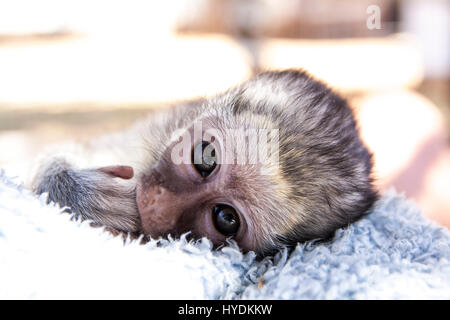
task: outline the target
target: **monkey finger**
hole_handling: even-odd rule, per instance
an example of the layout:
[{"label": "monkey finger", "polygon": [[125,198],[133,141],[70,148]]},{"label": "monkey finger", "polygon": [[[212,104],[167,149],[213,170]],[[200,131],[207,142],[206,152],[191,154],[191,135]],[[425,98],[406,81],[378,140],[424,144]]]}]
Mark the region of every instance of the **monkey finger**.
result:
[{"label": "monkey finger", "polygon": [[116,166],[110,166],[99,168],[98,170],[114,177],[116,177],[124,179],[129,179],[133,178],[134,174],[134,172],[133,168],[129,166],[118,165]]}]

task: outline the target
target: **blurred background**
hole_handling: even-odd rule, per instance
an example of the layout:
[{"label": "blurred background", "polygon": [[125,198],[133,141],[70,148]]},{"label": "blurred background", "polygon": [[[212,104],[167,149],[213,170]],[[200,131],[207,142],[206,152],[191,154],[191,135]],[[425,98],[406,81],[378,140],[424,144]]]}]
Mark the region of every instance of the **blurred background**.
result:
[{"label": "blurred background", "polygon": [[0,0],[0,167],[5,169],[7,175],[22,177],[27,166],[45,146],[76,140],[83,141],[93,136],[121,128],[145,114],[150,108],[164,108],[164,103],[219,92],[246,79],[261,70],[288,68],[304,68],[317,77],[325,81],[347,98],[360,122],[363,138],[375,156],[377,185],[383,190],[394,187],[416,201],[429,217],[450,228],[450,0],[168,0],[164,1],[118,0]]}]

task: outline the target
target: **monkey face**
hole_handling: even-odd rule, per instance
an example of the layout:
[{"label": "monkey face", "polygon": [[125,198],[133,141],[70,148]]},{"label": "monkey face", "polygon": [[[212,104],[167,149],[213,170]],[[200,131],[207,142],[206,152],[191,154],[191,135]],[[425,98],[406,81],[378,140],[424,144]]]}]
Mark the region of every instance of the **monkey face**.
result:
[{"label": "monkey face", "polygon": [[[141,219],[143,231],[154,238],[170,234],[176,236],[189,231],[195,238],[206,237],[216,245],[223,244],[227,238],[233,238],[245,250],[256,250],[258,244],[255,236],[256,228],[251,218],[254,213],[251,209],[252,190],[243,191],[244,180],[249,182],[251,169],[247,166],[224,163],[222,159],[225,153],[224,141],[216,135],[207,141],[201,139],[189,139],[185,144],[181,154],[181,161],[174,161],[173,156],[176,149],[180,147],[180,142],[176,141],[169,145],[155,166],[139,178],[136,190],[136,200]],[[245,179],[240,179],[238,175],[246,173]],[[194,129],[192,127],[186,131],[192,133]]]}]

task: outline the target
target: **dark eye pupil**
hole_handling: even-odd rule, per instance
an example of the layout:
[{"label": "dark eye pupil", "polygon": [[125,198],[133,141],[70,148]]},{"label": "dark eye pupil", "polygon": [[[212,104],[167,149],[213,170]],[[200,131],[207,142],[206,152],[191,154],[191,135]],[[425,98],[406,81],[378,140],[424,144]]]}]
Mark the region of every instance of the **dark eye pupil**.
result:
[{"label": "dark eye pupil", "polygon": [[234,208],[227,205],[216,205],[213,210],[213,217],[215,228],[222,234],[226,236],[234,236],[237,232],[239,228],[240,224],[239,217]]},{"label": "dark eye pupil", "polygon": [[197,144],[193,150],[192,157],[192,162],[197,171],[204,177],[207,177],[215,169],[216,165],[216,153],[213,145],[205,141],[200,142],[202,143]]}]

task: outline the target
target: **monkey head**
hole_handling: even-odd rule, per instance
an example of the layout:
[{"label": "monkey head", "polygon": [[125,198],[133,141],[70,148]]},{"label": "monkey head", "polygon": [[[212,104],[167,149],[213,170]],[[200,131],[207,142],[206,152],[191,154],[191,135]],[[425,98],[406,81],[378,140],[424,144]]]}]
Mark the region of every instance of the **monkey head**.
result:
[{"label": "monkey head", "polygon": [[[263,253],[301,241],[329,238],[335,230],[354,222],[366,213],[378,197],[371,180],[372,159],[370,153],[362,142],[351,110],[343,99],[320,82],[301,71],[288,70],[280,72],[266,72],[218,96],[202,100],[194,106],[173,111],[178,115],[166,117],[164,131],[158,143],[150,143],[148,158],[136,174],[136,203],[144,233],[154,238],[169,235],[178,236],[186,232],[197,238],[206,236],[216,245],[221,245],[229,238],[234,239],[242,249]],[[114,176],[129,177],[130,173],[123,169],[110,170]]]}]

